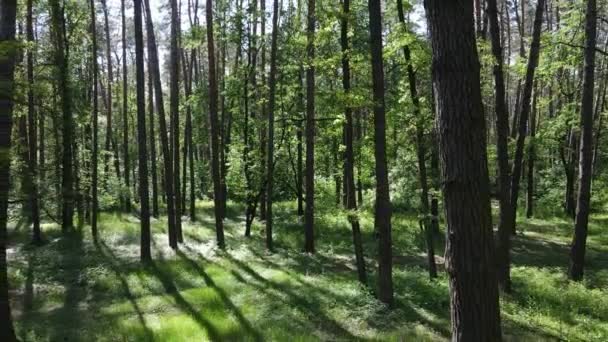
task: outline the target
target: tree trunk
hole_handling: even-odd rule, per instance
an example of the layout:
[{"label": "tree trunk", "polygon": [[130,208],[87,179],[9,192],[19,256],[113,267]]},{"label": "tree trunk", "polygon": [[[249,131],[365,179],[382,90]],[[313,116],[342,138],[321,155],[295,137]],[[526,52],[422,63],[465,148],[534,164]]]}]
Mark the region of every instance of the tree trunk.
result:
[{"label": "tree trunk", "polygon": [[530,112],[532,91],[534,80],[534,74],[538,62],[540,46],[540,38],[542,25],[544,4],[545,0],[539,0],[536,9],[533,34],[527,68],[521,104],[521,111],[519,116],[517,140],[512,172],[510,202],[511,210],[509,230],[512,234],[516,234],[516,222],[518,198],[524,153],[524,149],[525,139],[527,132],[528,117]]},{"label": "tree trunk", "polygon": [[141,0],[134,0],[135,47],[136,63],[136,81],[137,103],[137,126],[138,148],[138,159],[139,163],[138,168],[139,184],[140,206],[140,227],[141,231],[140,254],[140,258],[143,263],[151,261],[150,241],[151,237],[150,226],[149,199],[148,178],[148,161],[146,139],[145,96],[144,54],[143,30],[142,17],[142,5]]},{"label": "tree trunk", "polygon": [[179,138],[180,134],[179,115],[179,62],[180,64],[179,55],[180,55],[178,43],[178,38],[181,33],[178,4],[176,0],[170,0],[171,10],[171,28],[170,51],[170,112],[172,125],[173,151],[172,149],[173,157],[172,175],[174,178],[174,183],[175,229],[178,242],[183,243],[183,237],[181,219],[181,200],[180,177],[180,143]]},{"label": "tree trunk", "polygon": [[[260,204],[260,214],[259,216],[260,220],[267,220],[266,216],[267,212],[266,207],[266,187],[264,186],[264,182],[268,183],[268,180],[264,178],[267,171],[266,159],[267,129],[265,121],[267,114],[268,116],[266,105],[266,97],[263,91],[261,97],[260,128],[259,134],[260,140],[260,166],[263,184],[262,185],[259,198]],[[261,52],[260,71],[262,84],[266,84],[266,56],[265,33],[266,13],[265,4],[266,0],[262,0],[260,3],[261,25],[261,30],[260,34],[261,44],[260,48]]]},{"label": "tree trunk", "polygon": [[93,79],[93,96],[92,131],[92,174],[91,187],[92,191],[91,226],[92,236],[95,243],[98,241],[98,229],[97,225],[98,217],[98,137],[98,75],[97,52],[98,47],[97,44],[96,17],[95,0],[90,0],[91,20],[92,55]]},{"label": "tree trunk", "polygon": [[[345,167],[344,172],[346,184],[345,190],[346,194],[346,207],[349,211],[348,216],[351,225],[358,279],[363,285],[367,285],[367,276],[362,239],[357,209],[355,189],[354,174],[353,123],[352,108],[347,104],[344,109],[345,113],[345,125],[344,129],[345,137]],[[350,10],[350,0],[343,0],[343,11],[341,19],[341,37],[343,88],[346,96],[349,95],[351,87],[350,66],[349,51],[348,24],[351,19]]]},{"label": "tree trunk", "polygon": [[[104,24],[106,43],[106,59],[108,76],[107,79],[107,92],[106,101],[107,99],[106,108],[107,112],[106,123],[106,131],[105,150],[106,152],[104,160],[104,170],[106,183],[109,176],[109,162],[110,156],[113,156],[114,152],[112,148],[112,110],[113,104],[112,95],[113,69],[111,53],[111,42],[109,30],[108,12],[106,0],[101,0],[102,7],[104,15]],[[117,154],[114,158],[118,158]]]},{"label": "tree trunk", "polygon": [[584,64],[583,87],[580,118],[581,126],[581,132],[579,162],[579,186],[577,199],[573,241],[571,247],[570,257],[569,278],[576,281],[581,281],[584,271],[586,243],[590,205],[592,172],[593,152],[593,101],[596,41],[597,27],[597,6],[595,0],[587,0],[585,20],[585,34],[586,38]]},{"label": "tree trunk", "polygon": [[[127,77],[128,73],[127,66],[126,26],[125,7],[125,0],[121,0],[122,38],[122,74],[123,86],[122,93],[123,97],[122,102],[123,132],[123,151],[124,165],[125,191],[125,210],[127,213],[131,211],[130,180],[130,168],[129,147],[128,134],[129,136],[128,113],[128,88]],[[151,127],[153,126],[153,121],[150,121]],[[150,135],[153,142],[154,135]],[[154,216],[158,215],[157,209]],[[152,94],[150,94],[150,98],[152,99]]]},{"label": "tree trunk", "polygon": [[538,112],[537,105],[538,89],[535,82],[533,99],[532,102],[532,110],[528,129],[530,138],[528,144],[527,176],[527,189],[526,212],[526,217],[530,219],[533,215],[534,207],[534,178],[535,150],[535,144],[536,124]]},{"label": "tree trunk", "polygon": [[[159,205],[158,184],[157,165],[156,142],[154,119],[155,110],[154,105],[154,84],[151,70],[153,68],[148,57],[148,103],[150,134],[150,140],[149,144],[150,148],[150,169],[152,184],[152,213],[153,217],[158,218],[159,216]],[[127,161],[125,157],[125,166]]]},{"label": "tree trunk", "polygon": [[498,23],[498,14],[496,0],[487,0],[490,26],[490,32],[492,48],[492,53],[496,61],[493,68],[495,88],[496,143],[497,157],[499,210],[498,237],[496,240],[496,247],[497,253],[496,258],[498,279],[503,291],[508,293],[511,289],[510,276],[510,237],[511,233],[509,216],[512,211],[510,205],[510,182],[509,159],[508,145],[509,133],[508,111],[506,101],[506,95],[503,70],[503,51],[500,39],[500,33]]},{"label": "tree trunk", "polygon": [[213,0],[206,0],[206,15],[209,75],[209,116],[212,154],[211,159],[212,173],[214,193],[214,204],[217,240],[218,245],[221,249],[225,249],[222,209],[222,196],[219,154],[219,149],[220,129],[218,121],[218,90],[216,70],[215,51],[213,29]]},{"label": "tree trunk", "polygon": [[463,0],[424,0],[431,39],[433,85],[436,96],[438,143],[442,165],[443,191],[447,224],[446,269],[450,286],[450,295],[452,326],[452,341],[501,341],[501,334],[498,290],[494,267],[490,197],[486,149],[486,133],[480,86],[480,68],[475,41],[472,2]]},{"label": "tree trunk", "polygon": [[391,307],[393,303],[392,261],[391,214],[391,206],[389,192],[388,173],[386,157],[386,126],[384,96],[384,78],[382,48],[382,36],[381,7],[380,0],[368,0],[370,23],[370,39],[374,109],[374,124],[375,144],[374,148],[376,185],[376,199],[374,224],[379,237],[378,242],[378,298]]},{"label": "tree trunk", "polygon": [[[10,185],[9,181],[10,169],[10,153],[1,153],[0,158],[0,340],[10,342],[17,341],[13,326],[10,309],[6,251],[7,243],[8,196]],[[0,94],[0,147],[5,151],[9,151],[11,147],[12,117],[13,107],[14,75],[15,60],[19,50],[15,49],[4,50],[0,60],[0,77],[3,81],[3,90]],[[15,29],[17,5],[16,0],[0,0],[0,44],[12,44],[4,46],[16,46],[15,35]]]},{"label": "tree trunk", "polygon": [[[419,178],[421,190],[421,195],[422,226],[425,233],[427,249],[427,257],[429,276],[432,280],[437,277],[434,248],[433,233],[429,216],[428,184],[426,162],[426,148],[424,140],[424,131],[423,124],[424,118],[420,110],[420,104],[416,84],[416,75],[412,64],[409,46],[405,45],[403,49],[407,70],[411,100],[414,107],[414,111],[416,123],[416,132],[417,158],[419,170]],[[403,8],[402,0],[397,0],[398,17],[405,30],[407,28]]]},{"label": "tree trunk", "polygon": [[153,69],[148,71],[154,75],[154,83],[156,108],[159,120],[159,130],[164,160],[164,184],[166,196],[168,220],[168,235],[171,248],[178,249],[177,241],[176,218],[173,175],[173,163],[172,152],[169,147],[169,140],[167,136],[167,128],[164,107],[163,97],[156,40],[152,20],[149,0],[144,0],[146,12],[147,42],[148,53]]},{"label": "tree trunk", "polygon": [[52,35],[54,47],[54,63],[58,70],[58,88],[60,95],[62,114],[62,130],[63,128],[62,142],[63,150],[61,154],[62,162],[62,169],[61,190],[63,202],[62,211],[62,232],[65,233],[73,229],[74,200],[73,171],[73,130],[72,104],[68,64],[68,57],[65,50],[66,46],[65,37],[65,25],[64,10],[61,5],[59,0],[51,0],[50,4]]},{"label": "tree trunk", "polygon": [[[33,232],[32,238],[32,242],[37,245],[42,244],[42,237],[40,227],[40,215],[38,193],[38,158],[37,154],[38,148],[37,138],[36,111],[34,107],[34,56],[30,47],[27,53],[28,107],[28,112],[27,116],[29,129],[29,139],[28,146],[29,158],[28,158],[31,183],[29,189],[29,201]],[[28,43],[34,44],[33,16],[33,0],[27,0],[27,29],[26,27]]]},{"label": "tree trunk", "polygon": [[307,55],[306,84],[307,88],[306,95],[306,151],[305,200],[306,204],[304,216],[305,226],[305,243],[304,250],[309,253],[315,253],[314,236],[314,150],[315,128],[315,68],[313,63],[315,51],[314,47],[315,33],[315,0],[308,0],[307,27]]}]

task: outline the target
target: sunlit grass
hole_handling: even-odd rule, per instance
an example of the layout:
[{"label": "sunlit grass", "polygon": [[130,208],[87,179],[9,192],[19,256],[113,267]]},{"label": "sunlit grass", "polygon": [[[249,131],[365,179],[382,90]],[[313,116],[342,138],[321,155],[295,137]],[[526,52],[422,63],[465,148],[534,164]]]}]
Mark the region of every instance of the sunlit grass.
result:
[{"label": "sunlit grass", "polygon": [[[316,220],[318,252],[314,255],[303,253],[303,226],[293,203],[278,203],[275,208],[275,226],[276,252],[271,254],[265,250],[263,224],[255,223],[250,240],[244,237],[244,210],[241,204],[230,203],[226,225],[227,250],[216,249],[212,202],[199,201],[198,220],[192,223],[184,217],[184,243],[177,254],[167,247],[166,218],[152,220],[154,264],[144,266],[139,263],[139,226],[137,217],[120,213],[102,213],[100,217],[100,244],[92,244],[87,225],[79,232],[63,236],[56,224],[46,223],[43,227],[47,243],[37,248],[29,245],[29,232],[23,225],[10,229],[9,253],[11,296],[17,330],[23,341],[175,341],[226,340],[230,341],[403,340],[427,341],[448,340],[450,335],[448,280],[443,272],[436,281],[430,281],[425,270],[424,241],[415,214],[396,213],[393,220],[395,308],[388,310],[374,298],[376,241],[373,232],[373,215],[369,209],[360,213],[367,267],[370,272],[370,288],[361,287],[356,279],[350,227],[345,212],[330,206],[319,206]],[[608,291],[606,215],[596,215],[591,222],[585,280],[579,284],[569,282],[565,276],[572,222],[563,217],[520,219],[520,234],[514,239],[513,258],[514,293],[501,299],[504,334],[509,340],[608,340]],[[437,241],[438,261],[442,255],[442,241]]]}]

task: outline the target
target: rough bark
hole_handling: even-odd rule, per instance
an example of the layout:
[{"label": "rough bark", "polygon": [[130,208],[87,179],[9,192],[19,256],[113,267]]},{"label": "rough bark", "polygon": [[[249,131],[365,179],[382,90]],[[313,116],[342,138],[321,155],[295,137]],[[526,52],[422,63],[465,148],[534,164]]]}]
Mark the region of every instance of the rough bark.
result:
[{"label": "rough bark", "polygon": [[142,262],[151,262],[150,240],[151,236],[150,227],[149,197],[148,180],[148,161],[146,139],[145,94],[144,53],[143,28],[142,19],[142,4],[141,0],[134,0],[135,47],[136,67],[137,118],[138,157],[139,165],[138,169],[140,204],[140,258]]},{"label": "rough bark", "polygon": [[586,243],[590,205],[592,172],[593,154],[593,95],[595,79],[595,55],[597,27],[597,6],[595,0],[587,0],[585,23],[585,48],[583,86],[580,117],[581,131],[579,161],[579,186],[577,198],[573,240],[571,246],[570,257],[569,278],[576,281],[581,281],[584,271]]},{"label": "rough bark", "polygon": [[304,214],[305,228],[305,242],[304,251],[311,253],[315,253],[314,234],[314,151],[315,129],[315,74],[314,59],[315,51],[314,47],[315,33],[315,0],[308,0],[307,25],[307,61],[308,63],[306,71],[306,123],[305,134],[306,138],[305,185],[305,201],[306,205]]},{"label": "rough bark", "polygon": [[218,121],[218,90],[216,70],[215,51],[213,29],[213,0],[206,0],[207,41],[208,50],[209,82],[209,113],[211,149],[212,151],[211,160],[214,195],[214,205],[216,228],[217,243],[221,249],[225,249],[224,233],[222,213],[222,196],[219,154],[220,127]]},{"label": "rough bark", "polygon": [[170,59],[170,111],[172,127],[171,126],[173,140],[172,145],[173,162],[172,169],[173,182],[174,186],[175,226],[175,230],[178,242],[183,243],[183,238],[181,216],[181,200],[180,177],[180,146],[179,107],[179,70],[180,61],[179,57],[180,53],[178,40],[181,33],[178,4],[176,0],[170,0],[171,12],[171,20]]},{"label": "rough bark", "polygon": [[[17,341],[13,326],[10,309],[6,251],[7,243],[8,195],[9,191],[10,157],[12,123],[14,80],[14,71],[17,49],[6,49],[0,57],[0,77],[3,81],[3,86],[0,92],[0,148],[2,152],[0,156],[0,340],[10,342]],[[16,0],[0,0],[0,43],[16,47],[15,34],[16,13],[17,5]]]},{"label": "rough bark", "polygon": [[450,302],[452,326],[452,341],[500,341],[501,335],[498,289],[494,267],[490,197],[486,149],[486,132],[480,85],[480,67],[476,47],[472,3],[465,0],[424,0],[429,25],[432,51],[432,74],[437,112],[438,145],[440,153],[445,209],[447,223],[446,246],[446,267],[450,289]]},{"label": "rough bark", "polygon": [[391,307],[394,301],[392,274],[391,206],[389,192],[388,172],[386,156],[386,125],[384,95],[384,76],[382,50],[382,36],[381,7],[380,0],[368,0],[370,23],[370,40],[374,110],[374,126],[375,142],[374,146],[376,187],[376,199],[374,223],[378,236],[378,298]]}]

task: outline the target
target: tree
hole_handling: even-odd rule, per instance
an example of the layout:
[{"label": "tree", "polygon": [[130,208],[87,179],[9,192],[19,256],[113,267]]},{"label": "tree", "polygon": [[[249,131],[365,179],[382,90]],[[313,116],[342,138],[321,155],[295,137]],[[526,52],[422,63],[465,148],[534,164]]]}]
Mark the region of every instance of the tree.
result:
[{"label": "tree", "polygon": [[97,243],[98,237],[98,229],[97,225],[98,219],[98,75],[97,52],[98,47],[97,44],[96,17],[95,0],[90,0],[91,18],[92,59],[93,77],[93,95],[92,130],[93,139],[92,144],[92,169],[91,190],[92,188],[91,228],[93,240]]},{"label": "tree", "polygon": [[[350,222],[353,236],[353,243],[358,275],[358,280],[365,285],[367,284],[367,276],[359,220],[357,213],[357,208],[354,177],[354,158],[353,137],[354,133],[352,109],[348,102],[344,109],[346,123],[345,124],[345,172],[346,184],[345,191],[347,196],[346,207],[350,211],[348,218]],[[350,18],[350,0],[342,0],[341,34],[342,64],[342,72],[343,76],[342,80],[344,93],[348,96],[351,88],[348,29],[348,25]]]},{"label": "tree", "polygon": [[490,29],[490,33],[492,49],[492,53],[495,59],[493,70],[494,75],[495,99],[496,133],[496,141],[498,172],[498,185],[499,209],[498,238],[496,241],[496,247],[497,273],[499,282],[505,292],[510,292],[510,237],[511,233],[509,225],[511,212],[510,195],[510,175],[509,166],[508,143],[509,128],[503,69],[503,52],[500,39],[500,29],[498,25],[498,13],[496,0],[487,0]]},{"label": "tree", "polygon": [[218,108],[218,89],[216,72],[215,51],[213,29],[213,0],[206,0],[206,15],[207,35],[209,78],[209,116],[210,126],[212,161],[211,160],[214,195],[214,205],[216,228],[217,243],[221,249],[225,249],[222,209],[222,195],[219,154],[220,129],[217,116]]},{"label": "tree", "polygon": [[174,177],[174,183],[175,229],[178,242],[183,242],[182,226],[181,221],[180,168],[179,143],[179,54],[178,38],[181,33],[177,0],[171,0],[171,32],[170,55],[170,112],[171,118],[173,143],[172,141],[173,151],[169,152],[173,154],[172,176]]},{"label": "tree", "polygon": [[3,48],[4,53],[0,55],[0,79],[2,83],[0,87],[0,148],[4,151],[0,155],[0,340],[10,342],[17,341],[13,326],[10,309],[6,251],[7,245],[7,232],[9,181],[11,159],[10,157],[12,122],[14,82],[14,73],[15,61],[18,53],[15,38],[15,33],[17,4],[15,0],[0,0],[0,44]]},{"label": "tree", "polygon": [[521,103],[521,109],[518,120],[518,133],[512,171],[510,202],[511,213],[509,216],[510,221],[509,226],[509,231],[514,235],[516,231],[516,220],[518,203],[518,199],[524,152],[525,138],[527,133],[528,121],[528,117],[530,112],[532,92],[534,80],[534,76],[538,61],[540,49],[540,38],[542,25],[544,4],[546,0],[539,0],[537,4],[535,15],[532,41],[530,48],[525,80]]},{"label": "tree", "polygon": [[[129,134],[128,111],[128,81],[127,58],[126,29],[125,2],[127,0],[121,0],[121,12],[122,28],[121,32],[122,36],[122,107],[123,129],[123,149],[125,189],[125,208],[126,212],[131,212],[130,182],[130,169],[129,146],[128,138]],[[152,98],[152,94],[149,94],[150,98]],[[153,121],[151,121],[151,126],[153,126]],[[151,135],[152,140],[155,135]],[[158,214],[157,209],[154,213]]]},{"label": "tree", "polygon": [[389,194],[388,173],[386,157],[386,126],[384,94],[384,76],[382,50],[382,36],[381,7],[380,0],[368,0],[370,24],[370,43],[372,70],[374,125],[375,142],[374,147],[376,184],[376,199],[374,221],[374,225],[378,235],[378,298],[389,306],[393,304],[392,259],[391,214],[391,206]]},{"label": "tree", "polygon": [[577,281],[582,279],[584,271],[584,265],[590,203],[593,154],[593,96],[595,77],[595,58],[597,23],[597,6],[595,0],[587,0],[585,19],[585,47],[583,85],[580,116],[581,130],[579,161],[579,186],[577,198],[573,240],[571,245],[569,275],[570,279]]},{"label": "tree", "polygon": [[140,244],[140,258],[142,262],[151,262],[150,241],[151,236],[150,227],[149,196],[148,181],[148,160],[146,142],[145,94],[144,55],[143,28],[142,19],[142,4],[141,0],[134,0],[135,47],[136,69],[137,114],[138,159],[139,163],[138,168],[140,204],[140,235],[141,239]]},{"label": "tree", "polygon": [[[407,67],[408,80],[411,100],[414,107],[414,112],[416,120],[416,132],[417,158],[419,170],[419,179],[421,192],[420,194],[421,208],[423,218],[421,224],[425,233],[427,248],[427,259],[430,279],[436,278],[437,274],[435,260],[433,232],[429,218],[429,194],[426,163],[426,148],[424,140],[424,117],[422,116],[416,82],[416,76],[411,59],[411,54],[409,46],[405,44],[403,51]],[[402,0],[397,0],[399,22],[405,27],[405,21]]]},{"label": "tree", "polygon": [[[29,133],[28,150],[29,155],[28,160],[31,183],[29,186],[29,201],[33,232],[32,242],[38,245],[42,243],[42,237],[40,227],[40,218],[38,182],[38,160],[37,153],[38,149],[37,136],[37,124],[36,111],[34,107],[34,57],[31,47],[27,52],[27,55],[28,107],[28,112],[27,116]],[[33,0],[27,0],[27,8],[26,23],[27,39],[29,43],[34,43],[33,16]]]},{"label": "tree", "polygon": [[272,212],[273,198],[274,146],[274,119],[276,99],[276,85],[277,63],[277,47],[278,25],[278,0],[273,0],[273,9],[271,47],[270,72],[269,77],[269,103],[268,114],[267,165],[266,170],[267,174],[266,179],[267,184],[266,193],[266,245],[269,251],[273,251],[273,240],[272,236],[273,214]]},{"label": "tree", "polygon": [[177,234],[175,217],[177,214],[175,207],[174,186],[172,173],[173,171],[173,162],[172,153],[169,147],[169,140],[167,136],[167,128],[165,116],[163,96],[157,46],[151,14],[149,0],[144,0],[146,15],[147,43],[148,54],[151,62],[152,68],[149,72],[153,75],[154,81],[154,96],[159,124],[159,130],[162,150],[164,161],[164,187],[166,195],[169,245],[174,249],[178,248]]},{"label": "tree", "polygon": [[65,35],[66,37],[64,10],[59,0],[49,0],[50,9],[52,38],[54,46],[53,60],[58,72],[58,90],[60,94],[62,117],[62,152],[61,189],[63,202],[62,209],[62,230],[65,234],[73,228],[74,201],[73,170],[73,136],[74,126],[72,114],[72,100],[70,88],[70,80],[68,66],[68,56],[65,51],[66,47]]},{"label": "tree", "polygon": [[305,243],[304,250],[309,253],[315,253],[314,238],[314,149],[315,127],[315,76],[314,57],[315,51],[314,47],[315,31],[315,0],[308,0],[307,27],[307,54],[306,85],[306,126],[305,130],[306,142],[305,183],[305,201],[306,205],[304,214],[305,228]]},{"label": "tree", "polygon": [[430,41],[433,53],[432,62],[433,87],[436,97],[438,141],[442,172],[444,201],[447,224],[446,268],[450,289],[450,303],[452,322],[452,341],[501,341],[501,332],[497,282],[494,269],[489,181],[487,162],[485,121],[481,98],[480,79],[480,67],[476,46],[472,2],[464,0],[449,1],[443,0],[424,0],[430,32]]}]

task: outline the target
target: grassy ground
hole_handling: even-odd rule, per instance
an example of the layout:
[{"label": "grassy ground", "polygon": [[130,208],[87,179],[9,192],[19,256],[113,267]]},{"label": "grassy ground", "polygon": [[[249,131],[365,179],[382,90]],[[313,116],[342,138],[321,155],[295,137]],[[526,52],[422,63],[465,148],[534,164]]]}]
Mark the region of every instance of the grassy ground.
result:
[{"label": "grassy ground", "polygon": [[[396,307],[389,311],[376,301],[370,291],[358,285],[353,263],[350,228],[345,215],[329,205],[319,205],[317,221],[317,255],[300,253],[303,239],[302,226],[291,204],[281,203],[275,209],[276,254],[268,254],[264,248],[262,226],[255,226],[252,239],[242,238],[244,227],[243,207],[235,204],[230,205],[226,222],[228,248],[222,252],[215,248],[211,202],[200,202],[198,222],[184,222],[185,243],[177,254],[168,248],[163,221],[153,221],[153,264],[143,268],[138,261],[139,246],[138,223],[134,216],[105,213],[101,215],[101,243],[93,245],[87,228],[63,237],[55,224],[44,224],[44,231],[48,243],[41,247],[29,246],[29,231],[16,221],[10,231],[9,261],[12,305],[19,336],[25,341],[226,341],[393,340],[439,341],[448,339],[450,333],[448,287],[444,272],[435,282],[429,281],[424,266],[423,240],[414,216],[396,213],[393,221],[394,237],[394,280]],[[503,329],[508,340],[538,340],[607,341],[608,336],[608,216],[596,215],[591,221],[585,281],[579,284],[569,283],[565,277],[572,223],[562,218],[524,220],[519,226],[522,231],[514,241],[513,294],[501,298]],[[376,247],[372,232],[373,219],[368,209],[362,217],[366,254],[373,289]],[[443,249],[438,241],[439,256]]]}]

